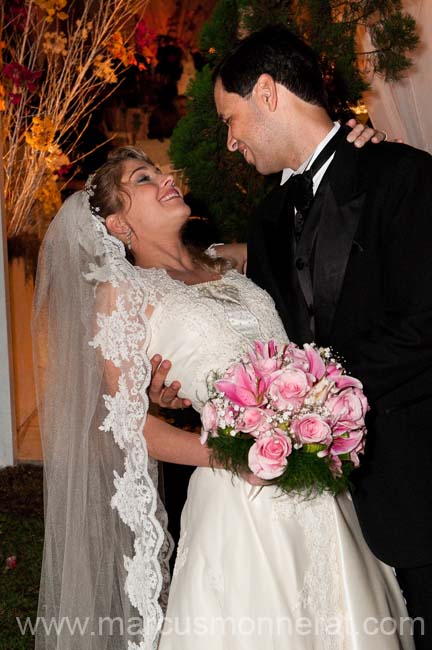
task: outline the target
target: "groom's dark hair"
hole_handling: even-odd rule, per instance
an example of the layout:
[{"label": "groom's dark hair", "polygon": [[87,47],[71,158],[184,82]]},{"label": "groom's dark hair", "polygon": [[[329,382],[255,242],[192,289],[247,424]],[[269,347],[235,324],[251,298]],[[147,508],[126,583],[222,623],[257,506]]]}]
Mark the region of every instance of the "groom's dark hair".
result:
[{"label": "groom's dark hair", "polygon": [[323,79],[317,57],[311,48],[283,25],[278,24],[265,27],[258,31],[254,32],[238,43],[221,61],[213,72],[213,82],[220,78],[225,91],[238,94],[242,97],[246,97],[251,93],[256,82],[261,74],[268,74],[277,82],[305,101],[317,105],[327,108],[327,96]]}]

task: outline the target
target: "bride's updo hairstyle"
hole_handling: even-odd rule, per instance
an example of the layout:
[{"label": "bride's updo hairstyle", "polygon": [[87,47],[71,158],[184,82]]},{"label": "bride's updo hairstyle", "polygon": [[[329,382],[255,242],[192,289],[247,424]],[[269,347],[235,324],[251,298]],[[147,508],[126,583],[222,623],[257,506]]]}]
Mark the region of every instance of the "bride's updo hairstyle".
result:
[{"label": "bride's updo hairstyle", "polygon": [[91,176],[91,186],[92,190],[89,200],[93,211],[104,220],[110,215],[117,213],[125,209],[127,203],[130,199],[129,195],[121,181],[123,170],[123,163],[127,160],[134,160],[141,161],[154,166],[154,164],[142,150],[132,146],[126,146],[114,149],[109,155],[107,161]]},{"label": "bride's updo hairstyle", "polygon": [[[150,165],[155,166],[148,156],[141,150],[132,146],[117,147],[109,154],[108,159],[91,177],[91,191],[88,196],[92,212],[105,221],[108,216],[124,210],[130,200],[130,196],[121,181],[124,161],[132,159],[144,162]],[[231,263],[223,258],[214,258],[205,252],[190,244],[186,244],[194,260],[201,266],[211,271],[220,273],[232,267]],[[130,255],[128,250],[127,255],[129,260]]]}]

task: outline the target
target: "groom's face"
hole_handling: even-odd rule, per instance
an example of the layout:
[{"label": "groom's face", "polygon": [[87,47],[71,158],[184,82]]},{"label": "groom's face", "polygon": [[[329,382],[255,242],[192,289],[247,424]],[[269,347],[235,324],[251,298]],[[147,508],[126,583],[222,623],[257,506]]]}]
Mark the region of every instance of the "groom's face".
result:
[{"label": "groom's face", "polygon": [[220,118],[227,127],[227,148],[233,152],[237,151],[242,154],[247,163],[255,166],[258,172],[265,175],[280,171],[275,164],[274,151],[277,143],[272,142],[272,136],[266,120],[267,116],[265,111],[260,105],[260,99],[254,91],[246,99],[235,93],[227,92],[224,88],[221,80],[217,79],[214,91],[214,97],[217,111]]}]

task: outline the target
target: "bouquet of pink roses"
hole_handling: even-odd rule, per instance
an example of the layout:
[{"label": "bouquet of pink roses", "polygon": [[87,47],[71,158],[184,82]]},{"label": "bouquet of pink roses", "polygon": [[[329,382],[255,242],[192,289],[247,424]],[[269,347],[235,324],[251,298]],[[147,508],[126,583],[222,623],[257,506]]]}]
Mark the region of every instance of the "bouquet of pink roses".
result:
[{"label": "bouquet of pink roses", "polygon": [[270,480],[284,491],[320,492],[328,490],[336,494],[348,488],[350,471],[359,465],[359,453],[363,452],[365,441],[365,415],[369,407],[360,381],[346,374],[341,364],[334,359],[330,349],[307,344],[301,348],[291,343],[279,347],[272,341],[265,343],[256,341],[245,358],[229,367],[223,376],[215,381],[211,399],[205,404],[202,415],[202,441],[212,449],[212,458],[234,473],[250,471],[260,478]]}]

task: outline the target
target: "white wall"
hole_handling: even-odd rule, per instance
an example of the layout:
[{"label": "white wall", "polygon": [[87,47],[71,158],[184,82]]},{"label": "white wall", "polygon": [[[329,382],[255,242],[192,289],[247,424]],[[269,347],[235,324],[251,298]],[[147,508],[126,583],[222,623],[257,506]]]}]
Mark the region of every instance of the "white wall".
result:
[{"label": "white wall", "polygon": [[4,212],[1,201],[0,204],[0,329],[0,467],[14,464],[15,455],[15,417],[13,397],[12,358],[12,348],[9,313],[10,308],[9,297],[7,251]]}]

